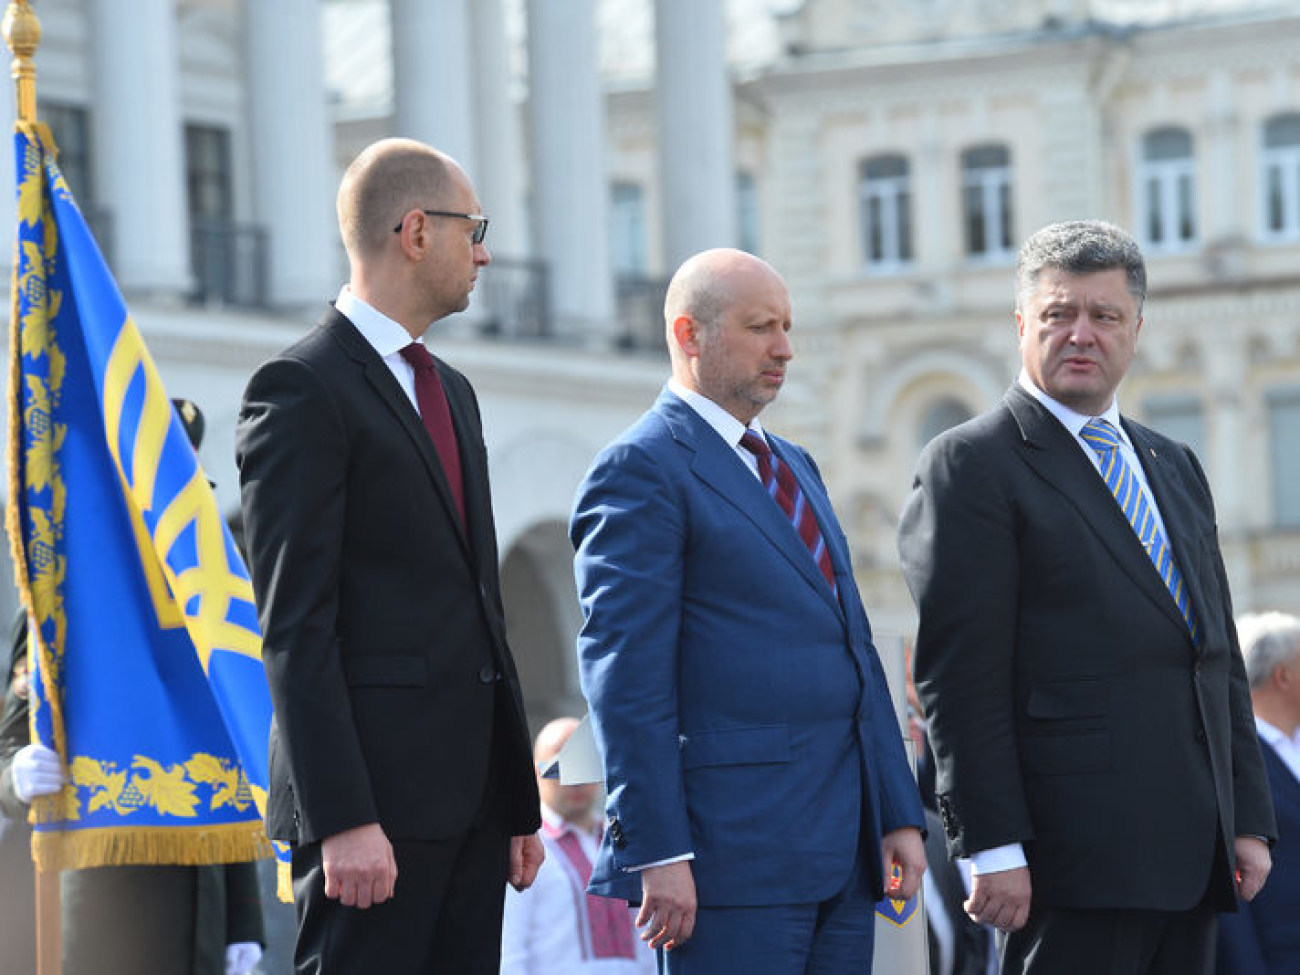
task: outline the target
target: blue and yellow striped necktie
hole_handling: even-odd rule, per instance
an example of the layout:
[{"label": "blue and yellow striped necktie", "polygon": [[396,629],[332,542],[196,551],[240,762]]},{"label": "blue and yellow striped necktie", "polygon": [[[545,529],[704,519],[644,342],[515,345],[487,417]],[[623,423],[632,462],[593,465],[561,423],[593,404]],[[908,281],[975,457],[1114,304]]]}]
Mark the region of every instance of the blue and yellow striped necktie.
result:
[{"label": "blue and yellow striped necktie", "polygon": [[1096,452],[1100,460],[1100,472],[1177,605],[1195,642],[1199,644],[1200,638],[1199,628],[1186,587],[1141,483],[1124,459],[1120,451],[1121,440],[1117,429],[1104,419],[1094,418],[1085,425],[1080,435]]}]

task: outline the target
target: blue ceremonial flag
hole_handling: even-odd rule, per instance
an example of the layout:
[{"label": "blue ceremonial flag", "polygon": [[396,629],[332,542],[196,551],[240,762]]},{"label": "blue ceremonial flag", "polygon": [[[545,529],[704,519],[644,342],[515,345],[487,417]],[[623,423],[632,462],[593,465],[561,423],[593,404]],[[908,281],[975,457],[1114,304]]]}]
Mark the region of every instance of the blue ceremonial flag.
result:
[{"label": "blue ceremonial flag", "polygon": [[15,137],[19,221],[10,330],[8,497],[7,525],[23,601],[32,622],[29,640],[33,734],[64,760],[68,783],[61,792],[33,803],[33,856],[41,870],[116,864],[230,862],[270,854],[261,823],[268,778],[266,745],[271,715],[251,583],[201,466],[118,290],[55,162],[53,143],[44,125],[18,122]]}]

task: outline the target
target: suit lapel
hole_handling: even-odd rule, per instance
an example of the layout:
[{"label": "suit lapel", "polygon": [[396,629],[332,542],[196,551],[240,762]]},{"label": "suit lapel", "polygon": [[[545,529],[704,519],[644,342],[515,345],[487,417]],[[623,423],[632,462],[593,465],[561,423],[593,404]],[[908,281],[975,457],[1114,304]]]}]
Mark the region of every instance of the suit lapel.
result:
[{"label": "suit lapel", "polygon": [[[346,352],[360,367],[367,382],[383,404],[396,419],[411,441],[426,469],[448,517],[455,526],[467,556],[469,552],[453,497],[430,437],[418,413],[389,368],[351,322],[331,306],[324,321]],[[459,436],[460,425],[453,420]]]},{"label": "suit lapel", "polygon": [[690,466],[694,476],[734,507],[739,514],[751,522],[837,613],[842,612],[839,604],[788,518],[732,448],[688,405],[666,390],[655,406],[666,419],[675,439],[694,452]]},{"label": "suit lapel", "polygon": [[1018,386],[1013,386],[1004,401],[1020,428],[1023,439],[1021,454],[1031,468],[1071,502],[1137,588],[1186,632],[1186,624],[1171,595],[1109,489],[1069,431],[1044,407]]}]

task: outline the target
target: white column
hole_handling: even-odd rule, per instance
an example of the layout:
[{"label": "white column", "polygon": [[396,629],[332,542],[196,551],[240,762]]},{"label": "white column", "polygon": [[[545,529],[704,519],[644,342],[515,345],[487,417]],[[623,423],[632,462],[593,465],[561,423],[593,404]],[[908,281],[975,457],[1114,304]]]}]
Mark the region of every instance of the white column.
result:
[{"label": "white column", "polygon": [[176,297],[189,289],[191,278],[189,225],[185,194],[185,163],[179,93],[176,6],[173,0],[134,0],[128,12],[119,0],[88,0],[88,44],[92,59],[94,163],[98,199],[108,208],[112,223],[115,278],[126,293]]},{"label": "white column", "polygon": [[[473,179],[477,171],[474,141],[473,100],[469,92],[474,69],[471,60],[471,36],[468,0],[390,0],[397,135],[421,141],[451,155]],[[501,48],[494,56],[505,59],[506,51]]]},{"label": "white column", "polygon": [[256,222],[268,231],[269,295],[271,304],[281,308],[317,304],[337,290],[336,240],[334,212],[334,154],[323,80],[319,0],[243,0],[246,47],[250,135]]},{"label": "white column", "polygon": [[475,0],[471,12],[474,97],[477,165],[474,175],[482,204],[492,221],[489,242],[491,251],[504,257],[520,258],[529,253],[521,167],[522,156],[519,111],[508,91],[508,48],[501,0]]},{"label": "white column", "polygon": [[530,73],[529,118],[535,253],[550,265],[552,304],[559,329],[589,335],[612,332],[614,325],[612,280],[608,236],[608,197],[602,93],[598,74],[594,0],[528,0],[528,42]]},{"label": "white column", "polygon": [[707,248],[736,244],[736,203],[732,90],[725,59],[725,14],[722,0],[656,0],[656,91],[664,260],[670,272],[692,254]]},{"label": "white column", "polygon": [[1239,125],[1237,106],[1231,78],[1226,71],[1220,70],[1210,74],[1206,133],[1208,144],[1202,169],[1197,175],[1198,185],[1205,188],[1198,194],[1209,203],[1207,212],[1202,219],[1201,236],[1208,243],[1242,244],[1243,240],[1242,212],[1251,213],[1251,208],[1242,206],[1242,184],[1238,181],[1237,144]]}]

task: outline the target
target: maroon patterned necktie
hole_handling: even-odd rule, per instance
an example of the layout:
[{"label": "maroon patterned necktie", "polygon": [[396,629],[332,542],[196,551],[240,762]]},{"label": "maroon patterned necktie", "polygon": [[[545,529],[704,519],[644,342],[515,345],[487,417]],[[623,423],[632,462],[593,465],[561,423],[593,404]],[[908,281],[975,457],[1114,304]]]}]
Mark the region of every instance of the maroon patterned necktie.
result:
[{"label": "maroon patterned necktie", "polygon": [[815,516],[792,472],[772,451],[766,440],[748,429],[741,438],[740,444],[756,457],[761,479],[770,496],[776,501],[789,519],[811,554],[833,592],[837,590],[830,556]]},{"label": "maroon patterned necktie", "polygon": [[[591,943],[592,956],[597,959],[608,958],[633,959],[637,952],[626,901],[586,893],[585,898]],[[570,828],[552,832],[557,844],[576,872],[584,889],[589,882],[593,867],[582,848],[580,840]]]},{"label": "maroon patterned necktie", "polygon": [[434,360],[427,348],[420,342],[414,342],[401,349],[401,356],[413,367],[416,398],[423,423],[432,441],[449,485],[463,526],[466,522],[462,471],[457,442],[444,389],[435,367]]}]

